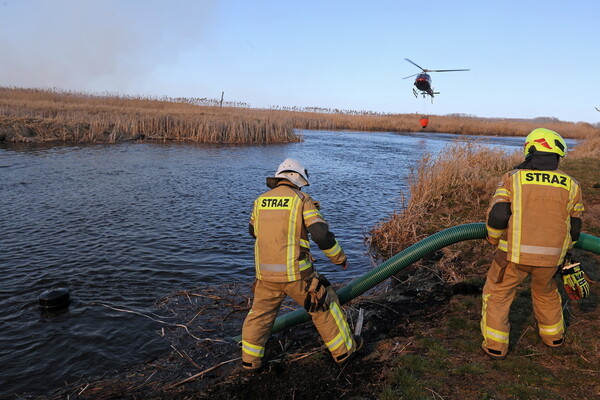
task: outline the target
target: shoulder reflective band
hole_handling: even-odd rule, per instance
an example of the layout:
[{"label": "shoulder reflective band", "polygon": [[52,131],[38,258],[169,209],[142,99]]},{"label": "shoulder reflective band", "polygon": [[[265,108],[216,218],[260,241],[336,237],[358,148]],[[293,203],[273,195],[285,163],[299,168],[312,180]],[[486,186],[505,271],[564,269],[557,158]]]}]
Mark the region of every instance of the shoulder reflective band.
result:
[{"label": "shoulder reflective band", "polygon": [[532,184],[550,186],[562,188],[570,191],[571,185],[571,180],[568,176],[561,174],[549,171],[519,171],[521,178],[521,184],[523,185]]},{"label": "shoulder reflective band", "polygon": [[258,209],[280,209],[291,210],[293,201],[292,203],[293,197],[261,197],[258,202]]}]

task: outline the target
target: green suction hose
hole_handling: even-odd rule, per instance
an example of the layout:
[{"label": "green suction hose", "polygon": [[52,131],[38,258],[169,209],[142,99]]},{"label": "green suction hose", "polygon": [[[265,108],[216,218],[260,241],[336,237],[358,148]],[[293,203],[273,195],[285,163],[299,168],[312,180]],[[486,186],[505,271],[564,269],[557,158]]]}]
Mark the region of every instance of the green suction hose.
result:
[{"label": "green suction hose", "polygon": [[[487,233],[485,223],[470,223],[449,228],[436,233],[416,243],[395,255],[361,277],[354,280],[337,292],[341,304],[347,303],[408,266],[429,254],[452,244],[471,239],[485,239]],[[300,323],[310,320],[310,315],[302,308],[277,318],[271,332],[275,333]],[[600,238],[582,233],[574,247],[600,255]],[[232,339],[237,342],[241,341],[241,334]]]}]

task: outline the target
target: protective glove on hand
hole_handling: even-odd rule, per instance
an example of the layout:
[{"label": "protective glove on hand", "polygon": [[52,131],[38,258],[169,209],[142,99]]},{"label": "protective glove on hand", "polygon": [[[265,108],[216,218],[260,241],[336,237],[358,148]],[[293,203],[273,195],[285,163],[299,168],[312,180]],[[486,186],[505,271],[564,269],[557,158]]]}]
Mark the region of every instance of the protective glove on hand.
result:
[{"label": "protective glove on hand", "polygon": [[497,246],[499,243],[499,238],[493,238],[490,236],[486,234],[486,236],[485,240],[490,244],[494,246]]},{"label": "protective glove on hand", "polygon": [[590,290],[589,279],[580,267],[580,263],[575,263],[566,265],[562,268],[563,282],[567,295],[572,300],[576,301],[586,297],[590,294]]},{"label": "protective glove on hand", "polygon": [[347,270],[348,266],[347,256],[344,261],[342,263],[338,264],[335,265],[341,266],[343,270]]}]

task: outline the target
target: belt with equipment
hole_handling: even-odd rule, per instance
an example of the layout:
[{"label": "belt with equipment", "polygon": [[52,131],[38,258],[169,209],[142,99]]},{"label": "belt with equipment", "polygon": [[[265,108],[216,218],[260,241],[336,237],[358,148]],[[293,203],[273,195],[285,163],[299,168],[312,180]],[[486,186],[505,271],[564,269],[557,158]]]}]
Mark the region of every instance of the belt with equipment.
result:
[{"label": "belt with equipment", "polygon": [[306,287],[307,295],[304,304],[304,308],[309,312],[327,311],[331,303],[338,301],[337,295],[331,285],[331,284],[325,276],[315,272],[314,275],[306,280]]}]

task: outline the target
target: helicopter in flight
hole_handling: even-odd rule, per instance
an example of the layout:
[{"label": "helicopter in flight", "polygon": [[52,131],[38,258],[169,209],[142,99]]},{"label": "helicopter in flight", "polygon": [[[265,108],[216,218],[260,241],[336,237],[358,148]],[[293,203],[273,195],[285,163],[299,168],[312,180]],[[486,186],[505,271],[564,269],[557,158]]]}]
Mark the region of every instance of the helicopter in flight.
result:
[{"label": "helicopter in flight", "polygon": [[420,93],[424,98],[427,94],[431,97],[431,101],[433,104],[433,99],[435,94],[439,94],[441,92],[435,92],[432,86],[432,80],[428,72],[444,72],[465,71],[469,71],[469,69],[455,69],[433,70],[423,68],[409,59],[405,58],[406,61],[414,65],[423,71],[422,73],[418,73],[402,78],[405,79],[416,76],[414,84],[418,90],[418,91],[413,88],[413,93],[417,98]]}]

